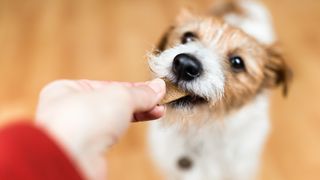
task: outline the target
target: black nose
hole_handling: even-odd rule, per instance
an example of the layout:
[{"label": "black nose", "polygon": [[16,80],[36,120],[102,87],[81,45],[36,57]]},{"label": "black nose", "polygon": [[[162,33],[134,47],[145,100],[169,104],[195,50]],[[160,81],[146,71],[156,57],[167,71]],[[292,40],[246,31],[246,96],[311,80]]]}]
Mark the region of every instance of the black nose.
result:
[{"label": "black nose", "polygon": [[195,57],[189,54],[181,53],[183,54],[179,54],[174,58],[172,68],[173,73],[177,76],[178,80],[181,80],[190,81],[200,76],[202,72],[202,65],[199,60]]}]

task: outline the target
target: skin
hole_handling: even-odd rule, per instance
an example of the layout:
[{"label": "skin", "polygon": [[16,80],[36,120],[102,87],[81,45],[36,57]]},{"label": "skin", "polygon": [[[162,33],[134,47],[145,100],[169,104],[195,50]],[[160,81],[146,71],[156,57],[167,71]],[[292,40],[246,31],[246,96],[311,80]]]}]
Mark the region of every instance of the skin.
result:
[{"label": "skin", "polygon": [[149,82],[130,83],[81,80],[80,81],[64,80],[56,81],[49,84],[43,89],[40,95],[38,107],[36,115],[36,125],[45,130],[70,156],[83,174],[86,179],[103,179],[106,175],[106,163],[104,157],[105,152],[109,149],[110,146],[114,145],[129,126],[131,122],[150,120],[159,118],[164,114],[165,110],[164,106],[157,105],[163,97],[165,93],[165,82],[159,78]]}]

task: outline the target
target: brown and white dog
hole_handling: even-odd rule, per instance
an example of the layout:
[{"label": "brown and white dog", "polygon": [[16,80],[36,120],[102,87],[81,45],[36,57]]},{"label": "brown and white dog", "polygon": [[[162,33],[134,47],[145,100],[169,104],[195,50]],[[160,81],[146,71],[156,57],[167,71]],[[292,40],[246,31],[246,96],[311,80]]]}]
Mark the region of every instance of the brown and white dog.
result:
[{"label": "brown and white dog", "polygon": [[168,104],[166,115],[161,120],[152,122],[149,133],[151,152],[155,161],[168,179],[201,180],[246,180],[255,179],[259,168],[260,157],[269,131],[268,102],[268,90],[281,84],[286,95],[289,71],[280,53],[274,48],[275,37],[269,12],[258,1],[244,0],[238,1],[226,1],[215,7],[211,15],[196,15],[184,10],[171,28],[166,32],[159,45],[158,51],[150,55],[149,66],[156,77],[165,78],[188,93],[189,95]]}]

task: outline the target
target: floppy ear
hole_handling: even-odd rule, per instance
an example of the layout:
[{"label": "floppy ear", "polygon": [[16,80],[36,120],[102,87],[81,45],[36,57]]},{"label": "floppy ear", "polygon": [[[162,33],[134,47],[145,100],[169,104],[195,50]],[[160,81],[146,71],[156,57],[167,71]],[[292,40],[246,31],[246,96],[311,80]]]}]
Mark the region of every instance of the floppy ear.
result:
[{"label": "floppy ear", "polygon": [[160,39],[160,40],[157,45],[157,48],[156,52],[159,53],[165,50],[166,47],[168,43],[169,34],[170,34],[174,27],[173,26],[171,27],[164,33]]},{"label": "floppy ear", "polygon": [[264,72],[265,74],[265,84],[267,87],[271,87],[282,86],[283,90],[283,95],[286,96],[288,92],[288,89],[289,83],[292,78],[292,72],[288,66],[286,64],[283,56],[280,49],[276,44],[266,48],[268,57]]}]

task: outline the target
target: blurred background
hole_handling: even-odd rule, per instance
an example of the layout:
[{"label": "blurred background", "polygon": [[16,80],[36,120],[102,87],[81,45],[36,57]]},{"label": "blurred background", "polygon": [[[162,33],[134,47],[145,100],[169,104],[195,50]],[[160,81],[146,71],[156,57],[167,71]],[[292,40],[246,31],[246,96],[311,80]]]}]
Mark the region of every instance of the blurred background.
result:
[{"label": "blurred background", "polygon": [[[114,80],[129,81],[141,81],[150,79],[145,53],[151,50],[182,7],[190,7],[196,11],[202,12],[210,6],[212,0],[26,0],[0,0],[0,125],[2,126],[20,117],[33,117],[39,91],[47,83],[57,78]],[[294,78],[289,90],[288,98],[283,98],[279,89],[273,91],[271,112],[273,129],[264,154],[261,172],[261,179],[267,180],[290,179],[320,179],[320,85],[319,81],[320,71],[320,0],[263,0],[272,13],[277,33],[287,56],[287,61],[294,73]],[[153,166],[148,156],[145,140],[145,131],[148,123],[142,123],[133,125],[123,139],[111,151],[108,155],[109,161],[109,179],[140,180],[161,179],[161,175]]]}]

